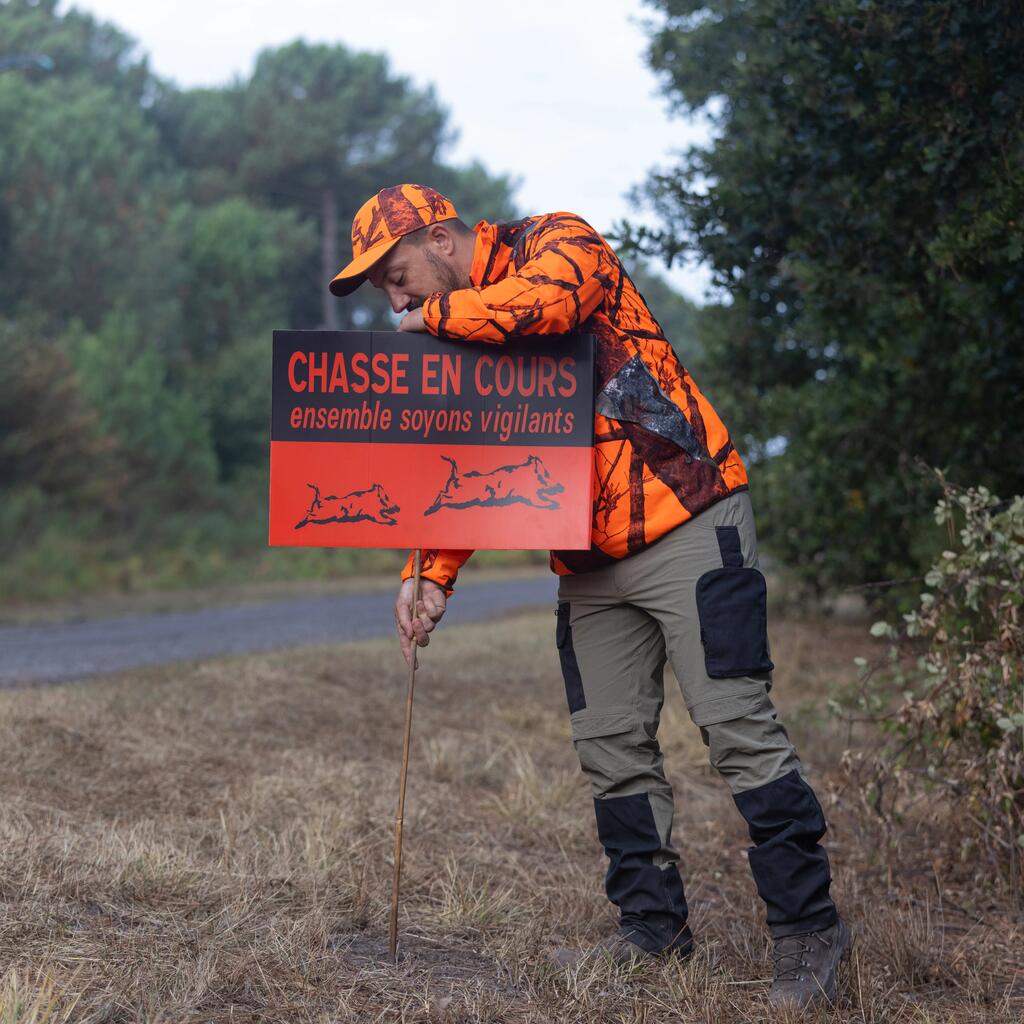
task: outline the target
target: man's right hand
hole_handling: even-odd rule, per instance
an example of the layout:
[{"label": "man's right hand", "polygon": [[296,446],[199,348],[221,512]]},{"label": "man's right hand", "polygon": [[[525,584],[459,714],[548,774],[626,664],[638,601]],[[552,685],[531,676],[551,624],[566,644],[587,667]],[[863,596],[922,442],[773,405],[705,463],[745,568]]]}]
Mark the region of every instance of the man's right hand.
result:
[{"label": "man's right hand", "polygon": [[414,645],[424,647],[429,644],[429,634],[444,614],[446,607],[446,593],[444,588],[430,580],[420,577],[420,598],[415,616],[412,607],[414,579],[404,580],[399,590],[395,606],[395,620],[402,652],[407,664],[413,665]]}]

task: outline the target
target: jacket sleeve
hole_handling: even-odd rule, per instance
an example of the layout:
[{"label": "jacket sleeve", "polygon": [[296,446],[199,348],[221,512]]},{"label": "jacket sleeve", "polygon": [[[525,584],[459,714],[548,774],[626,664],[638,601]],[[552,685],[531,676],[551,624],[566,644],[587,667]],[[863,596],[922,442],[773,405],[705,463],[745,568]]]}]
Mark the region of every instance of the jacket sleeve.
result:
[{"label": "jacket sleeve", "polygon": [[528,240],[533,253],[514,273],[491,285],[431,294],[424,303],[424,324],[430,332],[440,338],[461,338],[495,342],[526,334],[565,333],[575,328],[599,306],[614,276],[610,271],[606,243],[588,223],[574,214],[558,213],[539,223]]},{"label": "jacket sleeve", "polygon": [[[473,554],[473,550],[444,550],[430,549],[421,551],[421,577],[432,581],[443,587],[447,595],[451,597],[459,569]],[[415,555],[411,552],[402,572],[402,582],[414,576],[413,560]]]}]

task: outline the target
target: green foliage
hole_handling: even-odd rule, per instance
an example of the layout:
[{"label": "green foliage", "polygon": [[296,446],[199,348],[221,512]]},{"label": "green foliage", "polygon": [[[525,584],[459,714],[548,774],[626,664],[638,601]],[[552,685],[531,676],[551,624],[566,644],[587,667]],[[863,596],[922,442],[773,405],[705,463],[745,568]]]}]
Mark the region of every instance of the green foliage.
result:
[{"label": "green foliage", "polygon": [[145,122],[141,109],[108,87],[57,78],[33,83],[10,73],[0,76],[0,119],[4,140],[0,156],[0,308],[21,315],[44,311],[50,324],[61,326],[74,316],[95,327],[116,295],[138,307],[160,302],[161,269],[174,262],[173,242],[168,236],[168,221],[175,195],[174,179],[163,172],[157,132]]},{"label": "green foliage", "polygon": [[478,163],[460,169],[446,166],[440,154],[453,140],[445,112],[430,88],[420,89],[391,72],[384,55],[354,52],[344,46],[297,42],[261,53],[249,80],[224,89],[201,89],[163,93],[153,112],[167,148],[190,173],[192,195],[198,203],[215,202],[241,192],[256,204],[292,212],[321,244],[286,250],[290,260],[279,272],[288,283],[288,322],[298,326],[318,326],[335,317],[340,328],[390,328],[389,307],[382,296],[364,288],[343,304],[326,297],[324,284],[349,257],[351,220],[364,200],[383,186],[408,181],[425,181],[455,197],[463,215],[491,216],[511,212],[509,180],[493,177]]},{"label": "green foliage", "polygon": [[100,458],[103,448],[96,412],[84,398],[69,359],[60,346],[28,330],[9,323],[0,323],[0,483],[15,481],[36,485],[51,497],[83,487],[89,478],[87,463]]},{"label": "green foliage", "polygon": [[1024,495],[1003,503],[985,488],[955,490],[938,474],[944,493],[935,510],[935,521],[960,541],[941,553],[927,573],[918,606],[904,614],[898,624],[876,621],[870,633],[889,642],[885,664],[866,671],[856,706],[879,717],[889,737],[881,754],[867,763],[874,794],[888,793],[887,802],[879,801],[877,809],[892,814],[923,790],[952,793],[963,815],[963,857],[974,857],[978,850],[1024,897],[1024,588]]},{"label": "green foliage", "polygon": [[98,331],[73,339],[72,353],[84,393],[98,411],[101,428],[118,442],[117,474],[124,483],[117,514],[121,525],[134,524],[140,515],[157,515],[202,502],[216,476],[217,468],[207,424],[192,393],[174,386],[167,363],[157,348],[150,343],[143,326],[130,314],[118,311],[106,318]]},{"label": "green foliage", "polygon": [[445,143],[446,116],[430,88],[420,91],[404,78],[393,76],[383,55],[353,52],[341,45],[295,43],[261,53],[249,82],[238,92],[241,133],[246,144],[239,150],[238,175],[253,188],[264,190],[317,210],[324,188],[331,187],[346,197],[348,208],[341,211],[351,217],[363,199],[381,187],[382,180],[396,173],[413,175],[412,181],[432,170],[439,147]]},{"label": "green foliage", "polygon": [[148,110],[161,84],[151,75],[133,40],[116,28],[75,10],[60,13],[54,0],[10,0],[0,6],[0,35],[5,53],[43,53],[54,63],[51,71],[10,71],[0,74],[0,294],[0,310],[5,315],[43,319],[52,331],[62,329],[73,317],[95,328],[114,304],[128,305],[174,331],[173,278],[167,272],[176,266],[179,243],[171,229],[172,214],[180,200],[181,175],[167,160]]},{"label": "green foliage", "polygon": [[512,182],[477,163],[455,168],[444,159],[455,135],[434,93],[392,73],[384,56],[298,42],[262,53],[251,78],[218,88],[182,90],[153,76],[135,42],[117,28],[53,0],[0,0],[0,38],[4,54],[46,54],[52,68],[13,68],[0,72],[0,555],[0,598],[42,599],[87,589],[205,582],[247,572],[273,577],[338,573],[379,563],[351,552],[266,552],[271,333],[276,328],[319,326],[336,313],[339,327],[392,327],[385,296],[367,287],[343,303],[329,295],[326,282],[348,258],[350,217],[367,197],[384,185],[420,180],[449,192],[467,221],[513,215]]},{"label": "green foliage", "polygon": [[108,87],[124,98],[140,103],[151,97],[159,85],[148,70],[145,56],[139,52],[136,42],[114,25],[98,21],[87,13],[73,8],[61,14],[59,0],[5,0],[0,6],[0,35],[5,53],[44,54],[54,63],[50,70],[30,72],[26,77],[31,81],[47,80],[53,77]]},{"label": "green foliage", "polygon": [[265,331],[268,325],[286,323],[288,261],[305,258],[316,249],[316,235],[293,210],[272,211],[260,208],[237,195],[206,207],[189,208],[182,271],[182,342],[196,360],[215,353],[237,339]]},{"label": "green foliage", "polygon": [[952,478],[1019,493],[1024,487],[1024,292],[1020,273],[1024,248],[1024,103],[1024,18],[1012,0],[983,4],[905,0],[714,0],[649,0],[658,13],[648,55],[677,110],[710,112],[716,129],[711,145],[690,150],[681,166],[653,173],[638,195],[660,215],[658,230],[623,229],[635,246],[668,261],[688,250],[706,260],[730,302],[702,312],[698,321],[710,391],[746,454],[759,463],[753,475],[765,540],[818,586],[902,575],[918,566],[930,543],[920,527],[935,493],[909,468],[915,460],[946,467]]},{"label": "green foliage", "polygon": [[85,395],[69,358],[60,346],[23,326],[0,323],[0,554],[8,557],[18,548],[34,542],[54,517],[73,510],[80,512],[105,505],[108,493],[104,480],[110,467],[111,444],[101,429],[98,414]]},{"label": "green foliage", "polygon": [[189,390],[204,407],[221,480],[232,481],[245,471],[265,467],[269,450],[268,430],[271,414],[271,383],[268,374],[260,371],[269,364],[272,352],[271,338],[262,332],[239,339],[204,364],[201,376],[194,374]]}]

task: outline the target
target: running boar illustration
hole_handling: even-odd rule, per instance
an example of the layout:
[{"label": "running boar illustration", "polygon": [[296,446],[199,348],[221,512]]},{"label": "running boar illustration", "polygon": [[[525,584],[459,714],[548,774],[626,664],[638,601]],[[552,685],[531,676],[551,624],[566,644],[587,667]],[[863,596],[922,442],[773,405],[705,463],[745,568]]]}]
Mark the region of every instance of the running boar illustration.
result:
[{"label": "running boar illustration", "polygon": [[447,456],[440,456],[450,464],[449,478],[446,483],[424,515],[431,515],[443,508],[462,509],[473,507],[497,507],[520,503],[538,508],[554,510],[560,507],[554,496],[563,492],[561,483],[553,482],[542,461],[538,456],[530,455],[524,463],[500,467],[488,472],[473,470],[460,473],[455,460]]},{"label": "running boar illustration", "polygon": [[372,522],[381,525],[398,525],[394,515],[401,509],[391,501],[381,484],[375,483],[368,489],[352,492],[340,497],[332,495],[322,498],[319,487],[313,484],[306,485],[314,490],[314,496],[305,516],[294,528],[299,529],[309,524]]}]

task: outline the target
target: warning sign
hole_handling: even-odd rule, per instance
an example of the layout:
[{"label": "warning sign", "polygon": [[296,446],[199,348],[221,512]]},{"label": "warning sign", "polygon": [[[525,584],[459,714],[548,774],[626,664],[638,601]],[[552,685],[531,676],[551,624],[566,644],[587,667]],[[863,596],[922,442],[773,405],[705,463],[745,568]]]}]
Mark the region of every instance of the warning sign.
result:
[{"label": "warning sign", "polygon": [[539,336],[498,345],[441,341],[425,333],[279,331],[274,333],[270,493],[270,545],[500,549],[588,549],[590,545],[593,457],[593,339],[590,335]]}]

